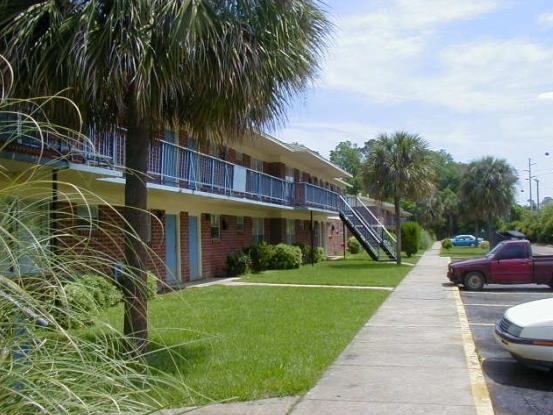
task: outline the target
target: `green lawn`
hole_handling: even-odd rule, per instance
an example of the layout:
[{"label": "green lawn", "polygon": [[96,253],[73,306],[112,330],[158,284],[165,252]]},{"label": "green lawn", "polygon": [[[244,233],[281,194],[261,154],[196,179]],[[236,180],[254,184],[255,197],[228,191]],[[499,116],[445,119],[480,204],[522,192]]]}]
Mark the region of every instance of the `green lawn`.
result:
[{"label": "green lawn", "polygon": [[[337,357],[389,294],[386,290],[337,289],[312,287],[253,286],[226,286],[216,285],[199,288],[190,288],[160,296],[149,303],[150,336],[155,345],[149,361],[153,369],[180,379],[183,387],[178,391],[171,390],[168,398],[172,407],[204,404],[212,400],[252,400],[270,397],[298,395],[305,392],[313,386],[325,370]],[[345,259],[304,266],[299,270],[268,272],[245,278],[244,281],[285,282],[357,286],[365,285],[384,286],[396,286],[412,267],[407,265],[383,264],[358,255]],[[109,309],[102,318],[118,328],[122,327],[122,307]],[[161,385],[159,390],[151,393],[161,396],[168,392]]]},{"label": "green lawn", "polygon": [[457,246],[452,248],[448,250],[441,247],[440,255],[443,257],[450,257],[455,260],[460,259],[465,259],[484,256],[489,250],[478,247],[461,247]]},{"label": "green lawn", "polygon": [[312,265],[307,264],[296,270],[272,270],[259,273],[254,273],[240,279],[246,282],[255,282],[289,284],[358,286],[393,287],[399,283],[409,270],[413,264],[417,262],[420,257],[402,258],[402,265],[398,266],[393,262],[380,262],[372,261],[365,252],[357,255],[348,255],[346,260],[325,261]]}]

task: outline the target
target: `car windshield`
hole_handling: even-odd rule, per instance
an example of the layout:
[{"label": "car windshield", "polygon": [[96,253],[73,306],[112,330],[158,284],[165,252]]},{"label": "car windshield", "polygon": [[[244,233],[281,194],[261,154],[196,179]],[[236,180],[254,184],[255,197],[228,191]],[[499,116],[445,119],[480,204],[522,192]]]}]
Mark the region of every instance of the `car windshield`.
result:
[{"label": "car windshield", "polygon": [[490,258],[494,257],[496,252],[499,251],[504,244],[504,242],[501,242],[497,245],[485,255],[486,258]]}]

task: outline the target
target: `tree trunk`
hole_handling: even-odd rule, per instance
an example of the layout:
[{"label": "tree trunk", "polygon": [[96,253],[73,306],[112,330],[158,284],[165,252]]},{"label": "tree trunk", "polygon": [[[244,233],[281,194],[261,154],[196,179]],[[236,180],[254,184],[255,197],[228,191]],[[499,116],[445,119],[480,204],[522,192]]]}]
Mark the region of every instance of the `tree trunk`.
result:
[{"label": "tree trunk", "polygon": [[[490,243],[490,245],[493,238],[492,237],[494,232],[493,215],[490,213],[488,216],[488,240]],[[478,236],[477,234],[476,236]]]},{"label": "tree trunk", "polygon": [[402,262],[401,257],[402,238],[401,231],[401,226],[400,203],[400,199],[396,196],[394,199],[395,217],[396,227],[397,249],[397,265],[401,265]]},{"label": "tree trunk", "polygon": [[147,277],[145,260],[148,253],[145,243],[147,236],[147,195],[146,177],[148,166],[150,131],[146,126],[145,122],[137,117],[135,109],[131,103],[129,107],[126,144],[125,199],[124,217],[126,218],[125,251],[126,266],[122,283],[124,294],[125,311],[124,316],[124,333],[128,339],[129,351],[135,354],[144,354],[147,350],[148,330],[147,307]]}]

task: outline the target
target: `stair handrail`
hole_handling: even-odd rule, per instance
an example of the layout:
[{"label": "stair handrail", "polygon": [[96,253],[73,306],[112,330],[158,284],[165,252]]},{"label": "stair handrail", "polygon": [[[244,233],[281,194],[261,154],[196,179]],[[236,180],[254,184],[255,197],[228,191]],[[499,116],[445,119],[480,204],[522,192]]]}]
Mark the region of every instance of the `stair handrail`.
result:
[{"label": "stair handrail", "polygon": [[[373,213],[357,195],[348,195],[343,199],[343,203],[354,213],[355,217],[361,221],[365,227],[369,229],[372,236],[395,257],[397,257],[397,240],[378,219]],[[377,223],[381,230],[380,235],[373,229],[375,225],[371,225],[363,216],[358,214],[352,207],[352,205],[364,208],[364,210],[368,212],[369,216]]]},{"label": "stair handrail", "polygon": [[367,229],[370,233],[372,237],[376,240],[380,242],[381,237],[377,234],[374,231],[371,225],[357,212],[353,209],[351,205],[348,201],[351,197],[352,196],[345,196],[347,197],[340,196],[341,199],[344,205],[348,207],[349,209],[357,219],[361,222],[365,229]]},{"label": "stair handrail", "polygon": [[356,196],[356,200],[369,214],[377,223],[381,228],[383,232],[388,238],[390,240],[397,242],[396,239],[387,229],[379,220],[374,214],[365,204],[358,196]]}]

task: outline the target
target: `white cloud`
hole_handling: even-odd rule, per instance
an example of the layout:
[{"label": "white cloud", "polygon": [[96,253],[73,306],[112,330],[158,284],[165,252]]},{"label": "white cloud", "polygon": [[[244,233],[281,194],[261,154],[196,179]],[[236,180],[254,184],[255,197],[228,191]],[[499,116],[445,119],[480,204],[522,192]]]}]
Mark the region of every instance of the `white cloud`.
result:
[{"label": "white cloud", "polygon": [[538,96],[538,100],[549,101],[553,101],[553,92],[551,91],[547,92],[544,92],[539,94]]},{"label": "white cloud", "polygon": [[460,20],[473,19],[498,9],[506,7],[506,3],[493,0],[476,0],[454,1],[432,0],[398,0],[398,8],[402,21],[404,27],[418,27],[436,24],[444,24],[453,21]]},{"label": "white cloud", "polygon": [[553,27],[553,12],[549,13],[544,13],[539,15],[538,17],[538,21],[540,25],[547,27]]}]

